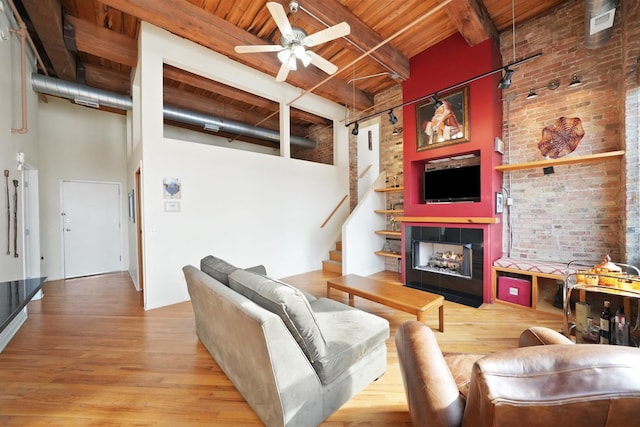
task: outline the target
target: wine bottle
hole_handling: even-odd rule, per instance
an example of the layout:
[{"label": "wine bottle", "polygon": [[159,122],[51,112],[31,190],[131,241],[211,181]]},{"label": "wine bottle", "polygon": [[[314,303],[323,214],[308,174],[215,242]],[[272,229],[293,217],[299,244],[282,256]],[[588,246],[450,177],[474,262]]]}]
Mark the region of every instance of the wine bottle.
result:
[{"label": "wine bottle", "polygon": [[609,344],[611,335],[611,322],[610,301],[604,300],[604,307],[601,313],[600,318],[600,344]]}]

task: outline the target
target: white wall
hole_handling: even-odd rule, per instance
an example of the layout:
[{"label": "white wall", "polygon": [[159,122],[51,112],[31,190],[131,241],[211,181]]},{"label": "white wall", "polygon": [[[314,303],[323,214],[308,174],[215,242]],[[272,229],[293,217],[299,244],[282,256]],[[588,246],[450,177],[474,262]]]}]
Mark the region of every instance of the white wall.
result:
[{"label": "white wall", "polygon": [[122,248],[123,270],[128,270],[129,251],[127,222],[128,216],[126,161],[126,116],[76,105],[69,101],[47,96],[47,102],[39,102],[39,110],[38,123],[40,131],[39,152],[42,159],[39,176],[40,188],[41,235],[42,271],[50,280],[63,278],[63,270],[60,195],[60,180],[108,181],[121,183],[121,200]]},{"label": "white wall", "polygon": [[[30,89],[30,81],[27,81],[27,132],[22,134],[10,132],[12,128],[18,129],[22,127],[22,116],[20,42],[18,37],[13,33],[9,32],[10,22],[5,14],[0,13],[0,31],[6,36],[6,40],[0,37],[0,106],[0,178],[1,182],[0,201],[0,281],[16,280],[24,278],[23,269],[23,249],[21,208],[18,212],[18,258],[13,256],[13,238],[14,234],[13,213],[13,196],[14,188],[12,182],[15,178],[19,181],[18,190],[18,206],[22,200],[23,181],[22,172],[17,170],[16,156],[19,151],[25,153],[25,159],[34,169],[38,169],[37,139],[38,135],[37,114],[37,97]],[[11,254],[7,256],[7,241],[6,194],[4,170],[9,170],[10,202],[10,233],[9,237]],[[29,54],[26,76],[30,76],[35,67]]]},{"label": "white wall", "polygon": [[[129,176],[133,176],[138,159],[142,160],[143,234],[145,308],[149,309],[187,300],[188,296],[181,268],[187,264],[198,265],[201,258],[209,254],[217,255],[238,266],[265,264],[270,275],[280,277],[318,269],[339,235],[342,222],[348,214],[347,202],[325,228],[319,227],[348,191],[348,130],[338,122],[346,115],[341,107],[313,95],[305,97],[296,103],[296,107],[334,120],[335,166],[289,159],[284,148],[280,157],[180,141],[164,137],[162,127],[162,66],[164,62],[285,104],[300,92],[287,84],[278,84],[273,77],[258,73],[215,53],[143,22],[139,40],[140,66],[139,74],[140,96],[139,105],[134,95],[133,121],[140,119],[142,150],[133,151],[129,167]],[[164,177],[179,178],[183,186],[179,212],[165,212],[162,185]]]}]

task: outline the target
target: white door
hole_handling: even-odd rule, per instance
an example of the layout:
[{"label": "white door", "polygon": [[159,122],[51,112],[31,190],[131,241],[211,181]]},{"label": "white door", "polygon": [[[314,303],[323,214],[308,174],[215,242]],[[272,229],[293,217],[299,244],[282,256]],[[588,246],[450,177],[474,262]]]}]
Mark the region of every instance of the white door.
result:
[{"label": "white door", "polygon": [[62,213],[62,230],[64,250],[64,277],[69,278],[118,271],[122,270],[121,248],[120,211],[120,185],[116,183],[72,181],[63,181],[61,185]]}]

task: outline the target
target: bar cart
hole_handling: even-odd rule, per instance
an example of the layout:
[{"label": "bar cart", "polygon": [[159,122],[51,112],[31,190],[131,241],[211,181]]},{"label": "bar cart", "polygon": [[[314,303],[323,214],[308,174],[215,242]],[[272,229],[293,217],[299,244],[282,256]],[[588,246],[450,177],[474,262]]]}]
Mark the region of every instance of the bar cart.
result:
[{"label": "bar cart", "polygon": [[[582,328],[577,325],[576,314],[571,308],[571,296],[574,291],[580,292],[579,300],[584,302],[588,292],[594,292],[609,295],[614,295],[623,298],[625,311],[631,319],[632,314],[631,301],[635,300],[637,304],[637,311],[635,323],[630,325],[631,331],[637,333],[640,337],[640,269],[631,265],[619,263],[612,263],[621,268],[621,273],[603,272],[592,271],[593,264],[583,261],[572,261],[568,263],[563,286],[563,333],[569,338],[574,331],[577,339],[577,331]],[[638,346],[638,342],[630,343],[630,345]]]}]

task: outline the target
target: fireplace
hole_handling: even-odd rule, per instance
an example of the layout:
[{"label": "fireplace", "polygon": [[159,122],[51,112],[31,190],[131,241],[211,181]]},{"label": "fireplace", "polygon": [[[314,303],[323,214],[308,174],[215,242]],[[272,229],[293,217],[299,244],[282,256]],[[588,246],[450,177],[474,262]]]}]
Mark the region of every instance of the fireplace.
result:
[{"label": "fireplace", "polygon": [[472,257],[472,244],[425,242],[427,241],[414,240],[412,246],[413,268],[417,270],[427,271],[471,279],[472,275],[471,263]]},{"label": "fireplace", "polygon": [[406,286],[440,294],[448,300],[478,307],[483,301],[483,291],[484,229],[478,228],[407,226],[405,230],[405,259]]}]

